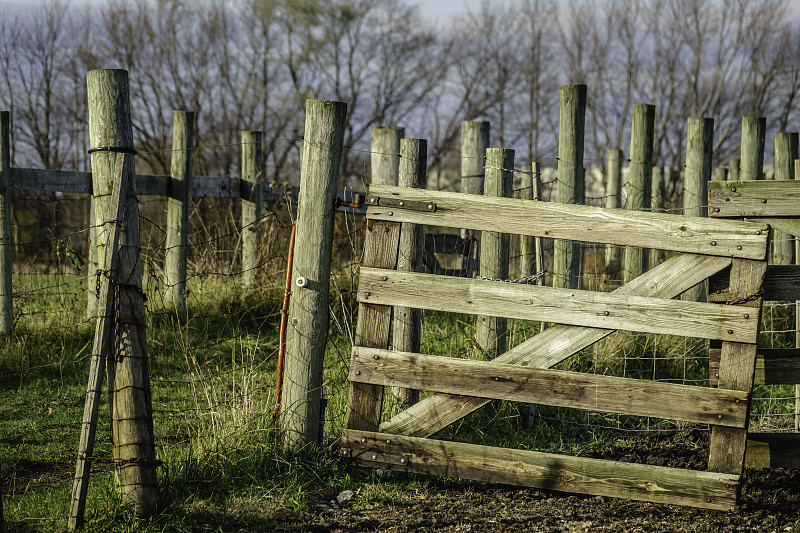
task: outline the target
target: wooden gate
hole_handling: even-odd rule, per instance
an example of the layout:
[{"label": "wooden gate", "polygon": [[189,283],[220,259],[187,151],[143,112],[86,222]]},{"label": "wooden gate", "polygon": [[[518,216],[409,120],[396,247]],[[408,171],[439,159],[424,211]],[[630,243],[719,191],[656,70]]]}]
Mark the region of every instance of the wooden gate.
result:
[{"label": "wooden gate", "polygon": [[[764,278],[769,227],[766,223],[708,219],[374,185],[368,196],[368,231],[358,289],[359,313],[350,371],[351,387],[348,412],[342,443],[342,454],[360,465],[590,494],[721,509],[735,508],[746,445],[749,403],[761,313],[761,286]],[[680,253],[611,293],[601,293],[396,271],[401,222],[662,249]],[[626,463],[436,440],[427,438],[494,399],[509,400],[711,424],[709,472]],[[680,335],[722,341],[718,389],[554,370],[550,368],[619,329],[637,332]],[[549,322],[555,325],[488,362],[388,350],[393,305]],[[436,392],[388,420],[380,420],[385,386],[398,386]],[[685,291],[711,277],[726,280],[726,303],[698,303],[673,299]]]}]

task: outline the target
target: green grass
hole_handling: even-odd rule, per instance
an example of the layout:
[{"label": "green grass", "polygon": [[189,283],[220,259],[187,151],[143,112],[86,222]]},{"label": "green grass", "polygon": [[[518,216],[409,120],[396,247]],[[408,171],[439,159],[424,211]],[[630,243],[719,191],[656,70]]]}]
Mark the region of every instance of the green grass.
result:
[{"label": "green grass", "polygon": [[[101,462],[92,478],[87,513],[89,531],[213,531],[270,530],[303,520],[303,513],[348,488],[358,493],[354,505],[369,506],[396,499],[403,491],[416,490],[433,481],[424,476],[402,475],[379,479],[373,470],[349,467],[338,460],[334,451],[342,429],[347,397],[347,371],[356,313],[352,271],[345,267],[335,276],[331,298],[331,318],[323,387],[328,402],[324,446],[301,456],[282,452],[271,416],[274,406],[281,282],[265,283],[257,292],[245,294],[230,277],[194,278],[190,283],[190,321],[180,322],[160,301],[161,286],[156,277],[147,278],[148,316],[147,332],[158,455],[162,510],[146,523],[136,519],[118,502],[109,465]],[[6,527],[12,531],[62,531],[66,523],[93,332],[92,324],[85,320],[86,279],[67,275],[28,275],[15,279],[17,326],[14,335],[0,345],[0,457],[4,482]],[[538,420],[529,428],[516,402],[495,402],[438,433],[437,438],[559,453],[583,454],[620,442],[620,434],[604,427],[627,429],[681,429],[680,424],[542,406],[537,406]],[[646,379],[707,380],[706,343],[680,337],[632,335],[616,333],[560,365],[564,369]],[[468,315],[424,312],[422,352],[453,357],[481,357],[474,343],[474,319]],[[794,403],[773,399],[795,393],[793,386],[755,393],[774,398],[755,402],[754,413],[790,411]],[[111,452],[107,401],[103,396],[95,455],[108,458]],[[510,347],[538,332],[539,323],[509,321]],[[776,308],[765,319],[770,330],[785,330],[793,319],[793,308]],[[788,335],[771,333],[770,342],[789,343]],[[635,432],[622,440],[635,444]]]}]

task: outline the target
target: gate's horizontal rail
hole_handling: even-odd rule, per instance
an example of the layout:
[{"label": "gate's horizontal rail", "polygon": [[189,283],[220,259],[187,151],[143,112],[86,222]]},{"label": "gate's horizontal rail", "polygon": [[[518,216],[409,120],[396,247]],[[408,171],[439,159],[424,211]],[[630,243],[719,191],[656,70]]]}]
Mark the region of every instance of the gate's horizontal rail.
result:
[{"label": "gate's horizontal rail", "polygon": [[[673,298],[705,279],[730,265],[730,259],[695,255],[680,255],[669,259],[625,285],[614,290],[613,294],[642,295],[663,298]],[[555,365],[581,350],[613,333],[616,330],[556,325],[516,346],[493,361],[539,368],[547,368]],[[429,436],[486,404],[489,400],[465,396],[445,394],[436,394],[425,399],[381,424],[380,429],[387,432],[418,436]]]},{"label": "gate's horizontal rail", "polygon": [[350,430],[344,430],[342,441],[342,454],[362,465],[497,483],[505,483],[545,489],[683,505],[720,510],[731,510],[735,508],[739,476],[735,475],[628,463],[589,458],[575,457],[528,451]]},{"label": "gate's horizontal rail", "polygon": [[537,369],[499,363],[391,351],[354,346],[349,378],[351,381],[384,386],[395,386],[446,393],[632,415],[744,428],[747,420],[747,396],[745,392],[649,381],[548,369]]},{"label": "gate's horizontal rail", "polygon": [[795,217],[800,216],[800,182],[793,180],[754,180],[750,181],[722,182],[708,182],[709,215],[713,217]]},{"label": "gate's horizontal rail", "polygon": [[[763,292],[762,297],[764,301],[785,301],[800,300],[800,265],[768,265],[762,288]],[[725,302],[735,298],[728,291],[729,281],[729,272],[723,271],[711,279],[709,290],[709,301],[716,302]]]},{"label": "gate's horizontal rail", "polygon": [[369,268],[362,268],[359,277],[358,301],[370,304],[389,305],[549,322],[561,324],[661,334],[670,334],[735,342],[757,343],[758,317],[757,311],[733,306],[612,293],[564,289]]},{"label": "gate's horizontal rail", "polygon": [[[754,385],[764,385],[795,384],[800,383],[800,348],[788,349],[776,349],[758,348],[754,378]],[[721,355],[719,350],[709,350],[709,364],[710,386],[716,386],[719,380],[718,375]]]},{"label": "gate's horizontal rail", "polygon": [[552,238],[642,247],[717,256],[762,260],[766,258],[767,225],[762,223],[735,221],[724,221],[659,213],[597,208],[585,206],[397,187],[373,185],[369,189],[367,215],[370,219],[492,231]]}]

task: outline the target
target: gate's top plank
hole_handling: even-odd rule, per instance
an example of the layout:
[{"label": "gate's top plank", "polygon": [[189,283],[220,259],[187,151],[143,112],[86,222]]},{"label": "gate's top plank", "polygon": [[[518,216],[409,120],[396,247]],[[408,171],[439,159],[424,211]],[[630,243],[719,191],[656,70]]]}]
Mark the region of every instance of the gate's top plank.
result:
[{"label": "gate's top plank", "polygon": [[755,313],[730,305],[684,301],[633,295],[535,286],[362,267],[359,278],[358,300],[363,303],[389,305],[549,322],[561,324],[661,334],[678,334],[684,336],[736,342],[756,343],[758,326]]},{"label": "gate's top plank", "polygon": [[[767,225],[763,223],[736,221],[721,221],[698,217],[688,217],[669,214],[610,209],[509,198],[503,198],[436,191],[372,185],[368,199],[367,217],[371,219],[503,232],[552,238],[636,246],[697,254],[762,260],[766,258]],[[412,209],[398,206],[398,200],[435,204],[435,211],[420,208]],[[372,204],[372,197],[391,199],[395,205],[389,207]]]},{"label": "gate's top plank", "polygon": [[708,182],[709,216],[715,217],[800,217],[800,181],[790,180],[786,181],[762,180],[754,181],[722,182]]}]

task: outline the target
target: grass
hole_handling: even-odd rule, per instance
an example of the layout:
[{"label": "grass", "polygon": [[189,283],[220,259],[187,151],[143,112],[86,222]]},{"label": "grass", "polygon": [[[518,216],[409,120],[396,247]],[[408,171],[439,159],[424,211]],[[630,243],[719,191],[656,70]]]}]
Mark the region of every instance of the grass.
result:
[{"label": "grass", "polygon": [[[346,466],[333,453],[342,428],[347,398],[347,370],[356,309],[352,268],[344,267],[335,274],[331,299],[331,319],[323,388],[328,402],[324,446],[300,456],[282,452],[272,420],[282,282],[265,283],[254,293],[243,293],[234,279],[222,276],[190,280],[190,320],[182,323],[166,309],[158,296],[163,291],[156,275],[147,278],[149,309],[147,332],[158,455],[164,466],[159,469],[162,511],[147,522],[139,521],[118,501],[108,463],[99,462],[92,477],[87,514],[89,531],[217,531],[272,530],[303,521],[304,513],[346,489],[356,491],[355,505],[369,506],[396,499],[403,491],[416,490],[433,481],[424,476],[400,475],[380,479],[374,471]],[[17,325],[14,335],[0,346],[0,457],[4,482],[6,527],[12,531],[63,531],[69,502],[93,331],[91,323],[85,320],[86,281],[83,277],[60,274],[18,276],[15,282]],[[685,424],[539,406],[535,423],[529,428],[524,419],[525,406],[510,402],[495,402],[439,433],[438,438],[568,454],[585,454],[621,441],[617,430],[681,429]],[[639,378],[695,383],[707,380],[707,354],[705,343],[679,337],[635,335],[616,333],[560,365],[563,369]],[[457,357],[480,357],[474,343],[474,321],[469,315],[424,312],[422,346],[425,353]],[[775,399],[794,395],[794,387],[759,389],[753,411],[758,416],[793,412],[793,402]],[[770,342],[788,344],[787,324],[793,324],[793,309],[783,306],[764,313]],[[101,405],[96,457],[111,457],[108,404]],[[509,321],[510,347],[538,332],[539,323]],[[635,443],[635,433],[622,442]]]}]

